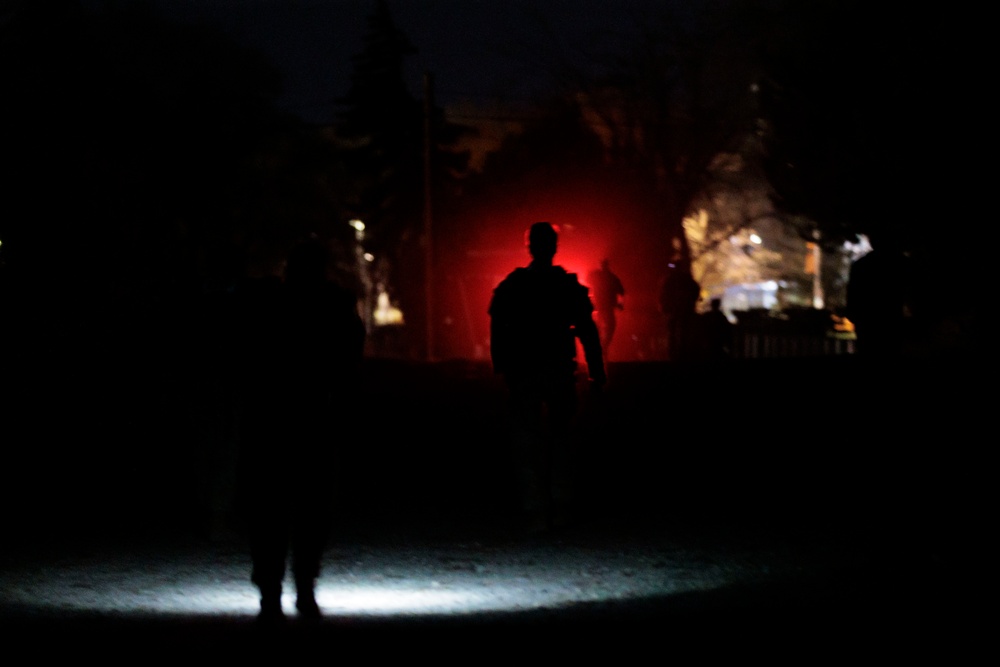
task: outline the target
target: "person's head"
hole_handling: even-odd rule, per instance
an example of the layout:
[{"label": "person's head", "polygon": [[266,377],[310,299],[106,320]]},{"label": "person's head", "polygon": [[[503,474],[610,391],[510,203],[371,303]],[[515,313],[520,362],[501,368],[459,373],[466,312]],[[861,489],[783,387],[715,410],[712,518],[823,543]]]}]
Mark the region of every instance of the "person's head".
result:
[{"label": "person's head", "polygon": [[601,260],[600,265],[601,269],[606,271],[610,269],[610,260],[607,258],[605,258]]},{"label": "person's head", "polygon": [[285,269],[285,281],[296,283],[312,283],[326,281],[330,260],[329,250],[325,244],[317,238],[311,236],[294,246],[289,253]]},{"label": "person's head", "polygon": [[551,260],[556,255],[558,235],[556,228],[550,222],[536,222],[530,228],[528,234],[528,249],[533,258],[540,260]]}]

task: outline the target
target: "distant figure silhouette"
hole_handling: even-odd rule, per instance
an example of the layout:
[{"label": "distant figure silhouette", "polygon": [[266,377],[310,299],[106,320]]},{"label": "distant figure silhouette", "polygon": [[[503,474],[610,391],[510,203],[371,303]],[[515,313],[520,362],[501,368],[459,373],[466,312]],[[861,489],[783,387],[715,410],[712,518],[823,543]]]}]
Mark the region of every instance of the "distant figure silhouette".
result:
[{"label": "distant figure silhouette", "polygon": [[623,310],[625,290],[621,281],[610,269],[610,260],[606,258],[601,261],[600,268],[590,272],[587,277],[587,281],[593,295],[604,358],[608,360],[610,347],[615,333],[617,324],[616,311]]},{"label": "distant figure silhouette", "polygon": [[910,316],[909,288],[912,276],[910,259],[892,238],[877,233],[868,237],[873,250],[851,263],[846,296],[846,315],[855,327],[857,353],[871,359],[887,359],[899,356],[903,350]]},{"label": "distant figure silhouette", "polygon": [[659,305],[665,320],[667,335],[667,358],[671,361],[678,361],[690,358],[694,350],[694,332],[697,314],[695,309],[700,295],[700,286],[691,275],[691,263],[679,260],[668,263],[667,272],[662,281],[659,296]]},{"label": "distant figure silhouette", "polygon": [[353,411],[348,402],[355,392],[366,333],[352,294],[327,278],[329,256],[324,243],[312,238],[294,247],[289,255],[283,280],[263,281],[242,291],[240,324],[243,342],[241,368],[240,499],[247,523],[253,567],[251,579],[260,591],[260,619],[283,620],[281,597],[288,553],[297,593],[296,608],[304,618],[318,618],[321,614],[313,592],[331,523],[330,498],[337,449],[349,444]]},{"label": "distant figure silhouette", "polygon": [[569,430],[578,406],[577,386],[577,338],[582,345],[591,386],[601,387],[607,382],[599,336],[587,287],[580,284],[576,275],[552,263],[557,247],[557,230],[546,221],[531,225],[528,236],[528,249],[532,259],[528,266],[515,269],[495,287],[489,310],[491,321],[491,354],[494,371],[503,376],[508,387],[515,447],[518,462],[522,509],[532,532],[550,529],[566,521],[573,497],[572,487],[573,467]]},{"label": "distant figure silhouette", "polygon": [[723,360],[732,357],[734,326],[722,310],[722,299],[717,297],[710,300],[710,310],[699,315],[699,327],[705,360]]}]

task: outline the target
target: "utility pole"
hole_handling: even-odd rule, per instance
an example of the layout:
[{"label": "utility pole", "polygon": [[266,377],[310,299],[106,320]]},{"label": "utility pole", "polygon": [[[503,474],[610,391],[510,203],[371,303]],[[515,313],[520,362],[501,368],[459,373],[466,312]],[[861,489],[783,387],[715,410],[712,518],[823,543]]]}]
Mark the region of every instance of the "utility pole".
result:
[{"label": "utility pole", "polygon": [[435,361],[433,290],[434,277],[433,268],[433,247],[432,202],[431,193],[432,179],[431,174],[432,152],[433,81],[431,73],[425,71],[424,76],[424,218],[425,270],[425,287],[426,357],[427,361]]}]

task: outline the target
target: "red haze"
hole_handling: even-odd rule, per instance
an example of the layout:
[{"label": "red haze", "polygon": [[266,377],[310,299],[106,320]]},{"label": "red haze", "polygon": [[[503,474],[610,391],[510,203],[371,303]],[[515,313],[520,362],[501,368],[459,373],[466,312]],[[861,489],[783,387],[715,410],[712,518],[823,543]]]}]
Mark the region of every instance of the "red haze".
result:
[{"label": "red haze", "polygon": [[619,311],[619,324],[610,356],[611,360],[626,361],[662,359],[662,323],[658,313],[657,290],[668,243],[648,214],[639,212],[640,207],[599,187],[560,195],[551,193],[537,197],[512,197],[505,206],[496,206],[463,220],[462,242],[450,255],[442,280],[446,292],[439,294],[448,331],[441,337],[444,357],[488,359],[489,329],[488,307],[493,288],[515,267],[528,265],[530,258],[525,243],[525,232],[534,221],[549,221],[560,228],[560,239],[555,262],[578,274],[581,282],[586,283],[586,274],[607,258],[613,271],[621,278],[626,291],[624,311]]}]

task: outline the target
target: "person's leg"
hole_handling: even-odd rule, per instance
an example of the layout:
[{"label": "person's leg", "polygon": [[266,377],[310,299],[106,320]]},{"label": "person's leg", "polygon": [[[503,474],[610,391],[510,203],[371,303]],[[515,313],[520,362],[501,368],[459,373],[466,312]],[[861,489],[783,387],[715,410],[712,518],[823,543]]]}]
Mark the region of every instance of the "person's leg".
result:
[{"label": "person's leg", "polygon": [[266,620],[283,618],[281,599],[288,547],[287,502],[282,461],[275,451],[280,442],[277,414],[270,403],[255,400],[247,408],[241,435],[241,448],[238,474],[240,511],[246,527],[252,565],[251,581],[260,592],[261,618]]},{"label": "person's leg", "polygon": [[279,501],[256,498],[250,518],[249,533],[252,564],[251,580],[258,587],[260,594],[260,617],[269,619],[283,617],[281,602],[282,588],[288,544],[287,528],[283,511]]},{"label": "person's leg", "polygon": [[320,573],[322,557],[331,526],[331,479],[334,473],[332,450],[335,441],[332,431],[336,423],[321,395],[311,392],[301,397],[294,422],[289,426],[286,452],[293,464],[287,484],[290,513],[291,569],[296,589],[296,609],[301,618],[318,618],[322,615],[315,596],[315,586]]},{"label": "person's leg", "polygon": [[529,533],[544,531],[548,526],[548,487],[549,467],[548,454],[542,427],[543,405],[538,386],[525,382],[510,384],[510,400],[511,440],[517,479],[519,505],[525,528]]},{"label": "person's leg", "polygon": [[576,447],[573,438],[573,423],[578,407],[575,378],[568,378],[552,387],[548,402],[549,435],[548,452],[548,494],[550,511],[549,520],[553,526],[565,525],[571,521],[573,509],[576,499],[575,485],[577,472]]},{"label": "person's leg", "polygon": [[608,361],[610,357],[610,348],[615,334],[617,322],[614,310],[612,310],[608,313],[602,346],[604,360]]},{"label": "person's leg", "polygon": [[292,534],[292,568],[296,589],[296,608],[301,617],[318,618],[322,615],[315,596],[315,585],[320,573],[322,557],[329,533],[330,519],[325,500],[318,497],[317,491],[322,487],[315,486],[305,491],[299,499],[300,505],[294,519]]}]

